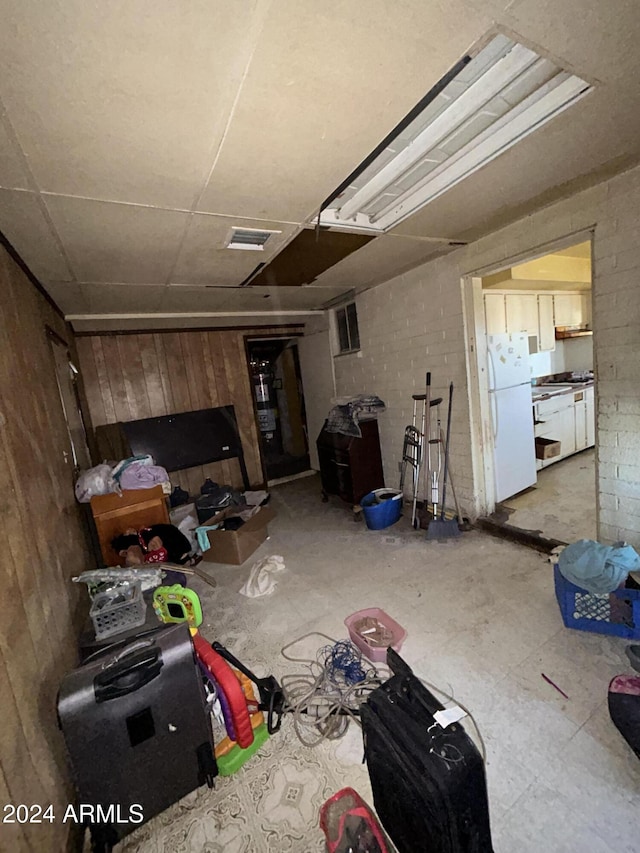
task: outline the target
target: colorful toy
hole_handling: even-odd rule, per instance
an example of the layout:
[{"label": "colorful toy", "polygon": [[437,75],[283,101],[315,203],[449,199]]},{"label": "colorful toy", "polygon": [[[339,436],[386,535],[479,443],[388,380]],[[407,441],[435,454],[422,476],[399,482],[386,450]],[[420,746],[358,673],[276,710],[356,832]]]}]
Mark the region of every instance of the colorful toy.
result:
[{"label": "colorful toy", "polygon": [[200,662],[219,690],[223,711],[226,705],[237,744],[244,749],[250,746],[254,740],[254,734],[246,699],[240,682],[231,667],[224,658],[209,645],[200,635],[196,634],[193,638],[193,642],[196,654]]},{"label": "colorful toy", "polygon": [[[256,730],[262,725],[264,725],[264,716],[260,710],[250,680],[243,674],[234,669],[234,674],[240,683],[245,699],[255,737]],[[223,709],[223,714],[228,734],[216,745],[215,750],[216,758],[224,756],[237,747],[234,730],[229,730],[226,716]],[[219,699],[221,694],[219,690]]]},{"label": "colorful toy", "polygon": [[202,622],[202,611],[198,595],[192,590],[186,588],[179,584],[175,584],[171,586],[161,586],[156,589],[153,596],[153,605],[155,613],[162,622],[169,623],[187,622],[190,628],[197,628]]},{"label": "colorful toy", "polygon": [[236,744],[225,754],[216,759],[218,768],[219,775],[224,776],[229,776],[236,772],[252,757],[265,742],[269,736],[266,724],[262,723],[254,732],[254,738],[253,742],[249,747],[244,749]]}]

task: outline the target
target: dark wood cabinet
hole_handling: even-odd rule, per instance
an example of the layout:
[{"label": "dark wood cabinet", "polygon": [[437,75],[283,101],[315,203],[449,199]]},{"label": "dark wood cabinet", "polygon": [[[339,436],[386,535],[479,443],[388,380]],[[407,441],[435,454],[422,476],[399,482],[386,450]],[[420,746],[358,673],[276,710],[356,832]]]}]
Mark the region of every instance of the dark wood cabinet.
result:
[{"label": "dark wood cabinet", "polygon": [[323,497],[334,494],[353,505],[358,504],[364,495],[376,489],[384,487],[384,481],[377,419],[359,421],[362,437],[354,437],[327,431],[325,426],[318,437],[317,442]]}]

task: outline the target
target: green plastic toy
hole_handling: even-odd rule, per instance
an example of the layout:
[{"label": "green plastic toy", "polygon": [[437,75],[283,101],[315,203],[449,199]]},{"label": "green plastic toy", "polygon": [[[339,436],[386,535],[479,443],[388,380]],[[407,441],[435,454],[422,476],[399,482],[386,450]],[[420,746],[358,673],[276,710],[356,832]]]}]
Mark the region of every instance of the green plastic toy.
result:
[{"label": "green plastic toy", "polygon": [[269,736],[266,724],[265,722],[254,730],[254,739],[252,744],[248,747],[243,749],[237,744],[225,755],[215,758],[220,776],[229,776],[236,772],[251,758],[266,741]]},{"label": "green plastic toy", "polygon": [[179,584],[175,584],[171,586],[161,586],[156,589],[153,596],[153,608],[158,618],[164,623],[174,623],[187,622],[190,628],[197,628],[202,622],[202,611],[199,597],[193,590],[186,588]]}]

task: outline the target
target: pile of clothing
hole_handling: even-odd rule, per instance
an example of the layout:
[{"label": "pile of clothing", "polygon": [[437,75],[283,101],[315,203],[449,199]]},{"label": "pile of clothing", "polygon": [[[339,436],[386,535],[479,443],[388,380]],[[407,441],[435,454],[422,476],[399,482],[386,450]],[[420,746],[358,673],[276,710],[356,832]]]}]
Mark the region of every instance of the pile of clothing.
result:
[{"label": "pile of clothing", "polygon": [[350,436],[358,437],[362,436],[358,421],[362,419],[375,417],[386,409],[385,403],[376,395],[358,395],[351,397],[337,398],[334,406],[329,413],[326,428],[327,432],[344,434]]}]

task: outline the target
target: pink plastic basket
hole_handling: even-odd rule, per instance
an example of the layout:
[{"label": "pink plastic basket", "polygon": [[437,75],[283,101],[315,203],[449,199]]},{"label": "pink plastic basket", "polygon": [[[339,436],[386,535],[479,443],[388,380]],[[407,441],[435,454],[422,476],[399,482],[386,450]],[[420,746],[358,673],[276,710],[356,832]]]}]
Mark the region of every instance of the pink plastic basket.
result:
[{"label": "pink plastic basket", "polygon": [[356,612],[346,618],[344,623],[348,630],[351,642],[370,660],[375,663],[386,663],[387,647],[374,647],[369,645],[364,638],[356,631],[354,626],[361,620],[367,617],[375,618],[387,629],[391,632],[392,638],[389,644],[396,652],[400,651],[407,634],[405,630],[383,610],[379,608],[368,608]]}]

